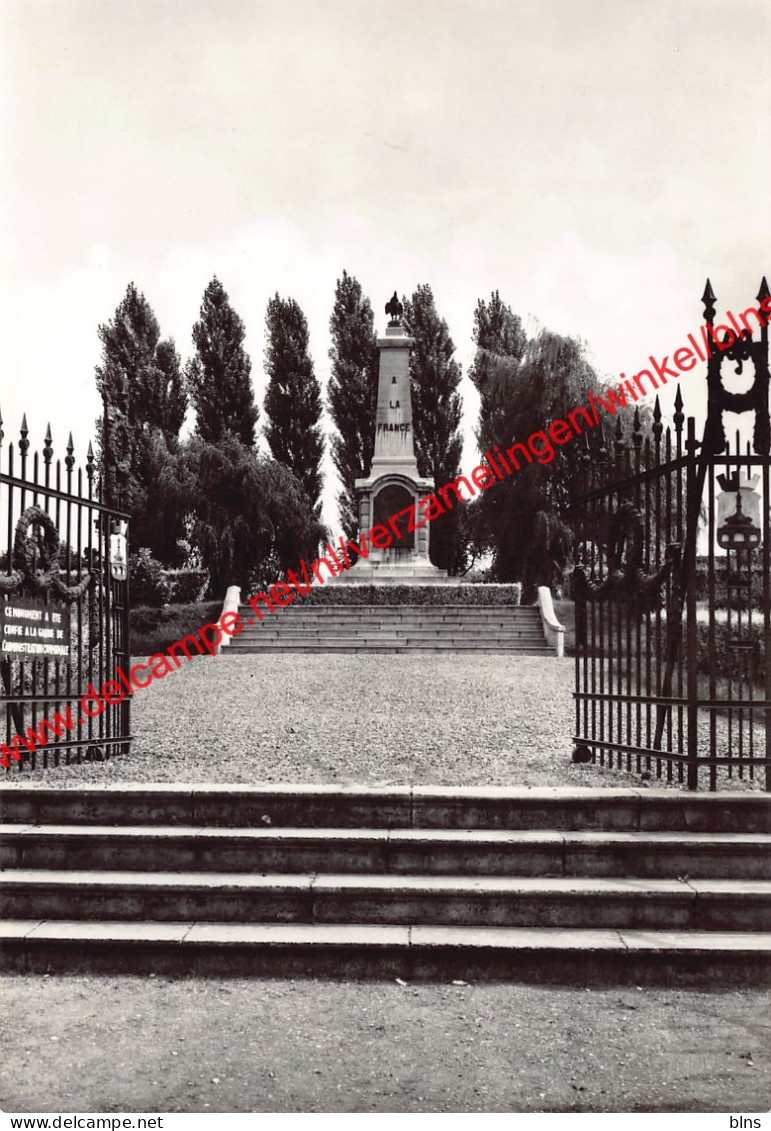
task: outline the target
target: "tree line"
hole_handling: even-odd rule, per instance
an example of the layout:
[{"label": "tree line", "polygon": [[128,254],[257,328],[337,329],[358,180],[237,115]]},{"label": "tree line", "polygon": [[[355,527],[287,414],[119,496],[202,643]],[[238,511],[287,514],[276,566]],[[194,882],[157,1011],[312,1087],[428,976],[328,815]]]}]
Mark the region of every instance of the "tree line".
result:
[{"label": "tree line", "polygon": [[[173,341],[162,338],[159,324],[145,296],[131,282],[112,319],[98,328],[103,354],[95,379],[106,411],[97,428],[109,448],[112,424],[119,414],[124,436],[125,465],[118,502],[131,513],[130,550],[146,548],[166,566],[199,565],[208,572],[210,596],[220,597],[229,584],[266,586],[302,558],[314,555],[328,534],[321,522],[324,399],[310,353],[307,319],[296,301],[276,294],[267,304],[264,364],[268,382],[261,410],[255,402],[250,359],[244,347],[245,327],[216,276],[207,286],[192,334],[194,354],[184,365]],[[458,575],[480,560],[488,562],[491,581],[523,580],[527,586],[558,581],[568,559],[572,537],[566,514],[576,464],[561,452],[548,466],[538,464],[432,523],[431,556],[436,565]],[[475,355],[468,374],[481,398],[476,438],[481,454],[538,430],[602,387],[579,342],[542,330],[529,339],[519,316],[494,292],[474,310]],[[349,537],[358,533],[354,480],[368,475],[373,457],[378,369],[377,339],[373,310],[358,281],[344,270],[336,284],[331,316],[331,373],[325,395],[334,430],[328,442],[341,485],[338,501],[341,525]],[[446,321],[438,314],[431,286],[421,285],[403,300],[405,330],[416,340],[410,362],[414,437],[419,474],[433,477],[437,490],[459,476],[462,453],[460,367]],[[184,440],[180,435],[189,408],[196,414],[193,434]],[[257,429],[261,422],[270,456],[257,451]]]}]

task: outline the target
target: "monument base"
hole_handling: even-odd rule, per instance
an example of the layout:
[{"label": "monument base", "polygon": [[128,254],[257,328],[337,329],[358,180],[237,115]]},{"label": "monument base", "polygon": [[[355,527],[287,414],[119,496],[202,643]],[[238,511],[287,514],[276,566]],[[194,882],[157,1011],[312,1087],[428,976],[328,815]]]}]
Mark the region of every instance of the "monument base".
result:
[{"label": "monument base", "polygon": [[447,571],[439,569],[426,558],[391,550],[371,551],[366,561],[358,561],[336,578],[333,584],[398,585],[459,585],[459,579],[448,575]]}]

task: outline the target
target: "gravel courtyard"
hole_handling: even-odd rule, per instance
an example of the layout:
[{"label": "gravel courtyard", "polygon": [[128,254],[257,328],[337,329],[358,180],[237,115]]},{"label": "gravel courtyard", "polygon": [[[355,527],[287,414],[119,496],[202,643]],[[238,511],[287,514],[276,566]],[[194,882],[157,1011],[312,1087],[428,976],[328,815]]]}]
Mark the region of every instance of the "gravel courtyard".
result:
[{"label": "gravel courtyard", "polygon": [[418,655],[250,655],[198,660],[135,695],[132,710],[132,732],[137,736],[131,754],[108,762],[50,769],[29,775],[64,786],[103,781],[397,783],[547,786],[617,784],[634,780],[621,773],[608,774],[571,763],[573,661],[492,653]]}]

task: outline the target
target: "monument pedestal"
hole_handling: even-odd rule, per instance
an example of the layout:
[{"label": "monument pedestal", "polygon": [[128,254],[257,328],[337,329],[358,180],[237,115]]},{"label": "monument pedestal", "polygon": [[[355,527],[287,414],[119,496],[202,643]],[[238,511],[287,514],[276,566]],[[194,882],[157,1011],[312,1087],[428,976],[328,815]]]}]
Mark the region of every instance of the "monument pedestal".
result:
[{"label": "monument pedestal", "polygon": [[370,551],[369,559],[363,562],[358,561],[336,579],[334,584],[391,585],[456,585],[459,579],[449,577],[446,571],[439,569],[428,560],[406,555],[390,556],[391,551]]},{"label": "monument pedestal", "polygon": [[433,479],[419,477],[414,448],[410,387],[409,356],[414,340],[405,333],[398,319],[402,308],[395,294],[386,310],[394,313],[384,338],[378,340],[379,372],[374,456],[369,476],[355,481],[358,504],[359,533],[368,534],[373,526],[381,525],[392,531],[389,520],[401,515],[394,523],[401,535],[390,548],[379,550],[371,549],[367,559],[356,563],[337,580],[349,583],[373,584],[457,584],[457,580],[432,564],[429,558],[429,522],[409,533],[409,509],[414,506],[415,525],[422,522],[419,500],[434,491]]}]

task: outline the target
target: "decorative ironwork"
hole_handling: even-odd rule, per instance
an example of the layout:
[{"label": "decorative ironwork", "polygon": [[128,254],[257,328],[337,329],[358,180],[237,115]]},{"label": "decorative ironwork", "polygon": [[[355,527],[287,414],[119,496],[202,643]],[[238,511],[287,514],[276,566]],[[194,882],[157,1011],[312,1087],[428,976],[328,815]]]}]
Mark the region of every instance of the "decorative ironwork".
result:
[{"label": "decorative ironwork", "polygon": [[[52,590],[57,597],[69,602],[75,601],[86,592],[94,579],[89,572],[75,585],[66,585],[60,575],[60,565],[61,545],[55,522],[49,515],[37,506],[31,506],[24,511],[17,523],[13,549],[12,568],[6,576],[0,575],[0,592],[11,594],[25,587],[33,591],[42,590]],[[38,537],[33,537],[29,532],[34,527],[38,528]]]},{"label": "decorative ironwork", "polygon": [[[769,421],[769,375],[767,322],[761,308],[757,315],[761,329],[759,340],[755,340],[749,328],[719,326],[728,333],[719,339],[714,326],[716,297],[708,280],[702,300],[705,306],[705,318],[712,343],[708,359],[708,415],[703,444],[705,453],[717,455],[726,449],[726,440],[723,419],[724,412],[742,413],[746,411],[755,411],[753,443],[755,452],[766,457],[771,449],[771,425]],[[723,384],[722,367],[725,360],[736,362],[736,374],[742,374],[744,362],[751,361],[753,366],[753,382],[748,390],[738,393],[727,390]],[[756,300],[762,305],[769,297],[769,288],[764,276]]]},{"label": "decorative ironwork", "polygon": [[613,599],[626,602],[640,615],[645,611],[655,607],[674,562],[679,560],[678,547],[668,547],[665,561],[660,569],[648,574],[643,567],[645,533],[643,516],[639,509],[629,503],[621,504],[611,517],[608,544],[608,565],[606,578],[601,581],[589,581],[582,566],[577,567],[574,574],[574,582],[577,587],[596,600]]},{"label": "decorative ironwork", "polygon": [[751,518],[743,513],[742,506],[741,493],[737,492],[736,498],[737,506],[736,511],[726,519],[725,523],[717,529],[717,536],[718,544],[723,548],[729,550],[754,550],[759,546],[761,539],[761,533],[760,528],[754,525]]},{"label": "decorative ironwork", "polygon": [[[708,358],[708,410],[703,441],[697,441],[694,419],[686,419],[678,386],[672,425],[665,428],[657,399],[649,434],[644,435],[636,412],[629,444],[618,422],[611,454],[603,442],[585,450],[580,464],[585,478],[574,508],[576,535],[583,558],[574,571],[576,623],[574,760],[595,762],[697,789],[705,774],[711,790],[733,778],[756,778],[762,771],[766,788],[771,788],[771,539],[767,328],[763,325],[757,337],[738,333],[732,349],[719,350],[715,336]],[[725,356],[738,366],[750,360],[756,376],[749,392],[734,395],[723,388],[719,370]],[[723,415],[726,411],[755,413],[753,445],[725,441]],[[703,298],[710,334],[714,330],[715,296],[708,282]],[[764,278],[758,299],[769,297]]]},{"label": "decorative ironwork", "polygon": [[15,600],[21,607],[39,607],[53,619],[57,609],[69,608],[70,633],[65,655],[44,652],[17,659],[19,649],[10,649],[10,658],[0,658],[0,687],[5,723],[0,742],[8,745],[16,735],[26,736],[29,728],[39,728],[43,720],[70,710],[74,725],[57,738],[49,731],[46,743],[29,752],[17,746],[24,759],[9,763],[19,769],[105,758],[128,749],[130,738],[130,700],[105,705],[102,713],[81,721],[78,717],[78,700],[116,677],[117,668],[130,663],[128,580],[111,576],[109,531],[126,531],[127,515],[103,500],[95,484],[94,448],[89,444],[85,469],[76,468],[72,435],[68,439],[63,460],[55,459],[52,432],[47,428],[41,453],[30,451],[29,430],[24,417],[18,442],[2,447],[4,437],[0,417],[0,603],[10,608]]}]

